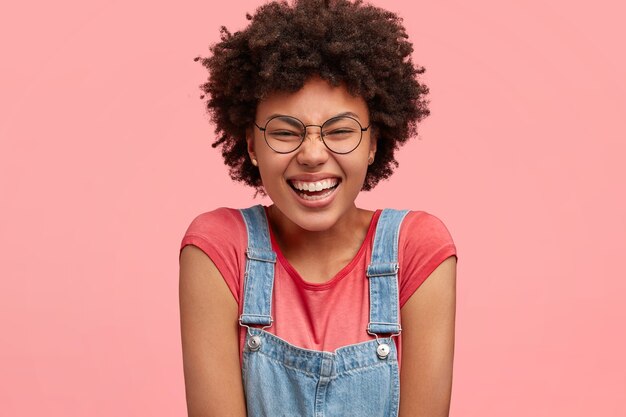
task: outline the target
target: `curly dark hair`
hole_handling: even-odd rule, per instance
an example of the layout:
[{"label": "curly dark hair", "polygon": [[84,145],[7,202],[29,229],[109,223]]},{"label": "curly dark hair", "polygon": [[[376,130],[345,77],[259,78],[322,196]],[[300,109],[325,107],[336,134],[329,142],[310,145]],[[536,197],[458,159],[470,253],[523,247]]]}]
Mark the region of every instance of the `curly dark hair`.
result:
[{"label": "curly dark hair", "polygon": [[374,163],[369,166],[362,190],[370,190],[382,179],[388,178],[398,164],[394,156],[395,151],[411,137],[417,135],[417,123],[429,114],[427,95],[428,87],[418,80],[418,75],[424,73],[425,68],[413,64],[411,57],[413,49],[402,23],[402,19],[392,12],[359,1],[337,0],[295,0],[292,6],[287,1],[275,1],[259,7],[254,15],[245,15],[252,22],[243,30],[232,33],[225,27],[221,27],[221,41],[211,46],[212,57],[196,57],[209,71],[209,80],[200,87],[208,97],[207,110],[216,126],[217,139],[213,142],[212,147],[221,146],[224,159],[232,179],[246,183],[264,194],[258,169],[250,162],[244,134],[254,121],[258,102],[273,92],[296,92],[313,76],[318,76],[335,86],[343,84],[351,94],[363,97],[368,107],[370,120],[376,132],[377,150]]}]

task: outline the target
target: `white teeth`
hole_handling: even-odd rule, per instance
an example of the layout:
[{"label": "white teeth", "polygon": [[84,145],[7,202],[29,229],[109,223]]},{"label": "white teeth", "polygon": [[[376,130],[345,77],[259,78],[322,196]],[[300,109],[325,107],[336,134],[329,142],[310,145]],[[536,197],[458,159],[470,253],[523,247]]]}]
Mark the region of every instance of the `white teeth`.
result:
[{"label": "white teeth", "polygon": [[338,182],[338,178],[329,178],[321,181],[313,182],[308,182],[293,180],[291,182],[294,187],[295,188],[302,191],[321,191],[335,186]]},{"label": "white teeth", "polygon": [[304,199],[305,200],[313,201],[315,200],[319,200],[325,198],[334,192],[334,189],[330,190],[328,190],[328,191],[321,195],[310,196],[306,194],[303,193],[299,193],[300,197]]}]

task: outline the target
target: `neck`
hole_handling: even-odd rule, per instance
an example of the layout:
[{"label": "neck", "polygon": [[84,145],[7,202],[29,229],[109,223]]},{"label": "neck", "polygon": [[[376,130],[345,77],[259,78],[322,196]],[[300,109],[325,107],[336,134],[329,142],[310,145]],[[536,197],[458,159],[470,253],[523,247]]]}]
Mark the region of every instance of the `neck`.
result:
[{"label": "neck", "polygon": [[357,253],[365,238],[372,218],[373,212],[355,207],[337,221],[331,228],[321,231],[312,231],[306,230],[294,223],[278,210],[277,206],[273,205],[268,208],[269,221],[276,240],[284,256],[290,260],[300,259],[312,257],[318,259],[351,258]]}]

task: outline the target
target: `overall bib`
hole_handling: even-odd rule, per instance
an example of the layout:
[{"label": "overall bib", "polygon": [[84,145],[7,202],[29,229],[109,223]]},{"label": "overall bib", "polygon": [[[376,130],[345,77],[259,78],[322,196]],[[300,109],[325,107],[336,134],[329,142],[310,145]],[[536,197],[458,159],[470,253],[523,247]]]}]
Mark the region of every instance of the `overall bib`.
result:
[{"label": "overall bib", "polygon": [[369,323],[366,331],[377,338],[371,340],[342,347],[332,352],[310,350],[295,346],[264,330],[272,325],[272,298],[276,253],[272,250],[267,220],[263,206],[257,205],[241,211],[247,228],[248,240],[246,259],[243,312],[239,319],[240,325],[248,328],[243,353],[242,374],[246,399],[248,417],[308,416],[315,417],[397,417],[399,404],[399,372],[396,347],[392,337],[400,333],[398,281],[398,241],[400,225],[408,211],[386,209],[382,211],[376,227],[372,255],[367,271],[369,283]]}]

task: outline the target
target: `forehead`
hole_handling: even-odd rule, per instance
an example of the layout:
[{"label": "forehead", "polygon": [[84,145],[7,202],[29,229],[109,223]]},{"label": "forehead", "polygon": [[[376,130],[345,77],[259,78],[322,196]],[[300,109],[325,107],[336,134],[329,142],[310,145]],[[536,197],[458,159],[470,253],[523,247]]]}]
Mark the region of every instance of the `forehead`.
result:
[{"label": "forehead", "polygon": [[276,92],[269,95],[264,99],[260,101],[257,107],[257,120],[262,121],[276,115],[287,115],[295,117],[301,120],[306,124],[311,123],[321,123],[330,118],[341,114],[352,113],[359,121],[366,121],[368,117],[368,111],[366,102],[362,97],[354,96],[348,92],[347,88],[343,85],[333,86],[326,81],[319,78],[312,78],[305,83],[301,89],[295,92]]}]

